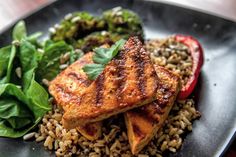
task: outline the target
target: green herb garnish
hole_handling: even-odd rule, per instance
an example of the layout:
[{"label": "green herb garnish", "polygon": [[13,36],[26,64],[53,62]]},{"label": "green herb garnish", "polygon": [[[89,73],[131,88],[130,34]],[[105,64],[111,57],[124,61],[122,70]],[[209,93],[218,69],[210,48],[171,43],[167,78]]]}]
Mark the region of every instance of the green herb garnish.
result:
[{"label": "green herb garnish", "polygon": [[110,61],[117,55],[119,51],[123,46],[126,41],[127,40],[121,39],[118,41],[113,45],[109,48],[98,48],[94,49],[95,54],[93,56],[93,60],[95,64],[88,64],[83,67],[83,70],[87,75],[90,80],[95,80],[98,76],[103,70],[106,64]]}]

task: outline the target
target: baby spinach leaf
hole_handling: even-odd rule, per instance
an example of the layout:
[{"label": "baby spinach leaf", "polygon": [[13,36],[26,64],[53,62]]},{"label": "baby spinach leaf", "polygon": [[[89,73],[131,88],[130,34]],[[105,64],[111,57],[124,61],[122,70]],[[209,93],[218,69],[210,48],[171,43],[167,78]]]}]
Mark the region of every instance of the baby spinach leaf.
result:
[{"label": "baby spinach leaf", "polygon": [[36,126],[40,121],[40,119],[35,120],[35,121],[32,126],[28,127],[29,128],[19,129],[13,129],[13,128],[6,125],[4,120],[1,120],[0,118],[0,136],[4,137],[17,138],[22,136],[28,132]]},{"label": "baby spinach leaf", "polygon": [[13,31],[12,36],[13,40],[18,40],[19,41],[27,36],[26,28],[25,23],[24,21],[19,21],[15,26],[13,29]]},{"label": "baby spinach leaf", "polygon": [[[7,70],[6,71],[5,77],[4,75],[2,78],[0,76],[0,84],[6,83],[10,82],[10,79],[13,65],[13,61],[15,57],[16,53],[16,48],[13,44],[13,46],[9,46],[3,49],[2,52],[0,49],[0,53],[2,60],[5,62],[1,63],[6,65],[3,66],[3,69]],[[7,61],[8,59],[8,62],[5,61]],[[5,56],[4,54],[5,52]]]},{"label": "baby spinach leaf", "polygon": [[22,38],[21,42],[19,54],[19,57],[21,64],[23,75],[23,80],[22,78],[23,84],[23,89],[24,91],[27,90],[34,76],[35,71],[36,67],[37,69],[38,63],[41,59],[42,58],[42,54],[37,51],[36,50],[35,46],[33,45],[29,42],[23,39]]},{"label": "baby spinach leaf", "polygon": [[48,94],[44,88],[38,83],[33,79],[32,79],[29,87],[25,93],[26,96],[28,100],[29,105],[28,106],[33,113],[35,118],[36,119],[41,118],[47,111],[51,110],[51,107],[48,101]]},{"label": "baby spinach leaf", "polygon": [[0,49],[0,78],[1,78],[6,74],[8,66],[9,59],[11,54],[11,46],[7,46]]},{"label": "baby spinach leaf", "polygon": [[46,78],[44,79],[52,80],[60,71],[60,67],[59,69],[60,63],[60,56],[65,53],[71,50],[69,46],[63,41],[54,42],[49,40],[49,41],[46,42],[44,48],[44,53],[42,57],[42,59],[37,70],[37,75],[36,73],[37,79],[38,77],[41,82],[41,79]]},{"label": "baby spinach leaf", "polygon": [[33,118],[31,114],[31,111],[24,105],[20,101],[14,100],[11,98],[6,98],[1,100],[0,101],[0,118],[6,120],[4,121],[12,127],[12,128],[17,129],[24,127],[32,122]]},{"label": "baby spinach leaf", "polygon": [[33,44],[36,45],[40,44],[37,42],[39,41],[37,41],[40,36],[42,36],[42,32],[37,32],[32,34],[28,36],[27,37],[27,41],[28,41]]}]

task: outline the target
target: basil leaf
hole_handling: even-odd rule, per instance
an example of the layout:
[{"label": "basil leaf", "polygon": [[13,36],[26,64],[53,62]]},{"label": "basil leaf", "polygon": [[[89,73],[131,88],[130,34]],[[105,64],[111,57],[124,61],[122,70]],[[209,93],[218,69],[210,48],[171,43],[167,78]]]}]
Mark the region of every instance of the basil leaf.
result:
[{"label": "basil leaf", "polygon": [[24,21],[19,21],[15,26],[13,29],[13,34],[12,32],[13,36],[13,40],[18,40],[19,41],[25,37],[27,36],[26,28],[25,23]]},{"label": "basil leaf", "polygon": [[86,65],[82,68],[83,70],[87,75],[90,80],[95,80],[98,76],[103,70],[104,69],[104,65],[98,64],[88,64]]}]

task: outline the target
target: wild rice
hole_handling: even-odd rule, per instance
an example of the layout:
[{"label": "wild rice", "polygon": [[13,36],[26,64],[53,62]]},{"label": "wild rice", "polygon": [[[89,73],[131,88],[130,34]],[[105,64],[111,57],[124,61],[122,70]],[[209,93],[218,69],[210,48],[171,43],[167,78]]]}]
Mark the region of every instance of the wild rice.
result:
[{"label": "wild rice", "polygon": [[192,74],[192,58],[189,54],[189,51],[187,47],[181,43],[175,41],[173,37],[171,37],[164,40],[151,40],[146,42],[146,49],[150,52],[151,60],[152,60],[154,64],[159,64],[157,65],[163,66],[171,70],[175,73],[180,75],[182,82],[183,85],[185,85],[188,79]]},{"label": "wild rice", "polygon": [[[93,141],[89,141],[84,137],[75,129],[68,130],[63,128],[61,120],[62,118],[63,112],[55,105],[52,112],[48,112],[42,120],[42,124],[39,125],[39,130],[35,137],[37,142],[44,141],[44,145],[47,149],[55,151],[56,156],[77,156],[82,157],[86,156],[93,157],[104,157],[108,156],[113,157],[117,156],[126,157],[132,157],[129,144],[123,117],[122,115],[115,116],[106,120],[102,129],[103,134],[100,139]],[[182,135],[187,132],[192,130],[192,121],[195,119],[200,117],[200,113],[195,109],[194,100],[190,98],[185,100],[176,101],[168,117],[163,126],[145,148],[136,156],[141,157],[145,157],[152,156],[161,157],[163,153],[167,151],[175,153],[181,147],[183,140]],[[170,39],[162,41],[149,41],[146,46],[150,53],[151,59],[155,63],[166,67],[181,75],[182,83],[186,83],[186,81],[191,74],[191,59],[185,46],[175,42]],[[158,49],[157,46],[163,45]]]}]

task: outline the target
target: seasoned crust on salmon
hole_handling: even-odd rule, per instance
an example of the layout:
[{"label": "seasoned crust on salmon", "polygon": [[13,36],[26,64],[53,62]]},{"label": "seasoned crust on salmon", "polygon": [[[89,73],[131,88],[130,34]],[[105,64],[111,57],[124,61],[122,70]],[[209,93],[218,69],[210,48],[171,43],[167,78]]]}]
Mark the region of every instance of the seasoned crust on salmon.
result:
[{"label": "seasoned crust on salmon", "polygon": [[159,66],[154,66],[158,76],[158,86],[157,93],[156,97],[157,97],[156,101],[138,108],[129,111],[124,114],[125,118],[126,125],[128,133],[129,142],[131,147],[132,154],[138,154],[150,141],[157,132],[162,125],[166,119],[173,105],[177,95],[180,89],[180,78],[176,75],[164,68]]},{"label": "seasoned crust on salmon", "polygon": [[[62,107],[64,111],[67,111],[72,103],[78,99],[79,99],[82,93],[82,92],[93,82],[88,79],[86,74],[83,72],[82,67],[87,64],[93,63],[92,59],[93,53],[91,52],[86,54],[81,58],[77,61],[71,65],[59,74],[54,80],[50,82],[49,91],[50,93],[54,98],[58,105]],[[95,123],[83,125],[79,124],[76,127],[79,132],[84,136],[90,140],[94,140],[98,138],[101,134],[101,126],[102,126],[101,122],[97,122]]]},{"label": "seasoned crust on salmon", "polygon": [[123,48],[120,52],[116,58],[109,62],[101,74],[97,78],[83,93],[80,100],[79,100],[70,106],[69,110],[67,110],[63,116],[63,123],[64,127],[69,128],[73,128],[77,125],[81,123],[87,123],[91,122],[100,121],[118,113],[124,112],[133,108],[142,106],[143,105],[152,102],[155,98],[157,86],[157,76],[153,66],[150,60],[149,56],[145,50],[140,40],[136,37],[131,37],[125,44]]},{"label": "seasoned crust on salmon", "polygon": [[83,91],[92,83],[82,69],[84,65],[93,63],[92,59],[93,53],[91,52],[86,54],[77,61],[72,64],[59,74],[54,80],[50,82],[49,89],[50,94],[53,96],[57,103],[59,105],[66,111],[69,107],[72,102],[80,97]]}]

